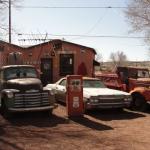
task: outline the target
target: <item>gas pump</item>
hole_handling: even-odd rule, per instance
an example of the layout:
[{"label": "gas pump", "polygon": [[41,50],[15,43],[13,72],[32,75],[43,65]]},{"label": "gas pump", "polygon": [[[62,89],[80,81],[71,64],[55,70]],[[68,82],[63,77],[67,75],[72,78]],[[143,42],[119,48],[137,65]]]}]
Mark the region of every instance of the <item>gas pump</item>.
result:
[{"label": "gas pump", "polygon": [[82,76],[80,75],[68,75],[67,78],[67,83],[66,87],[67,91],[67,98],[66,96],[67,104],[66,102],[67,106],[67,112],[69,117],[74,116],[79,116],[83,115],[84,110],[83,103],[83,83]]}]

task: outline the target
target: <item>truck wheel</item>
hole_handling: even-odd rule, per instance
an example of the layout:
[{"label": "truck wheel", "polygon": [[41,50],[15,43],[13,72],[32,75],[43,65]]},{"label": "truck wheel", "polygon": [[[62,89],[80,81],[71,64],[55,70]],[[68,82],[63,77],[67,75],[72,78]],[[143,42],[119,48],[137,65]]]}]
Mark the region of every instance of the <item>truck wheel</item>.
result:
[{"label": "truck wheel", "polygon": [[8,118],[12,117],[12,115],[8,110],[4,101],[3,99],[1,104],[1,108],[2,116],[3,114],[4,118]]},{"label": "truck wheel", "polygon": [[133,101],[131,107],[135,110],[141,111],[145,111],[147,108],[147,104],[143,96],[139,95],[134,95],[133,97]]}]

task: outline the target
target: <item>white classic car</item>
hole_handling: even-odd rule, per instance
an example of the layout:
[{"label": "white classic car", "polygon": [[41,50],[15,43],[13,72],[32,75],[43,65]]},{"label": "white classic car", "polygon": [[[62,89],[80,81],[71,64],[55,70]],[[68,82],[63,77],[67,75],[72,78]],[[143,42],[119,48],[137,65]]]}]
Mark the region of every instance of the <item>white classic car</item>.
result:
[{"label": "white classic car", "polygon": [[[98,108],[120,108],[129,107],[132,100],[132,98],[130,94],[129,93],[117,90],[110,89],[105,86],[102,81],[96,78],[83,77],[83,94],[84,108],[85,110],[89,109]],[[53,84],[49,84],[44,88],[49,89],[53,89],[55,94],[56,101],[60,101],[66,103],[66,78],[62,78]]]}]

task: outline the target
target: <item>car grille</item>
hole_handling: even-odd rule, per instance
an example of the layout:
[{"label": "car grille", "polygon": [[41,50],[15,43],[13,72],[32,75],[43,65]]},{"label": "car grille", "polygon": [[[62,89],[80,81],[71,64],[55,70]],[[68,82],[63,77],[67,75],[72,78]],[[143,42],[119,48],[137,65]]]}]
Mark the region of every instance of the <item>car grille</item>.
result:
[{"label": "car grille", "polygon": [[100,98],[99,103],[119,103],[124,101],[124,99],[101,99]]},{"label": "car grille", "polygon": [[14,104],[14,108],[30,108],[37,107],[48,106],[50,105],[49,96],[48,92],[46,91],[42,92],[31,92],[19,93],[15,93],[14,97],[15,101]]},{"label": "car grille", "polygon": [[97,99],[98,101],[98,103],[120,103],[124,101],[124,98],[121,96],[114,96],[110,95],[112,96],[101,96],[95,97],[91,97],[91,99]]}]

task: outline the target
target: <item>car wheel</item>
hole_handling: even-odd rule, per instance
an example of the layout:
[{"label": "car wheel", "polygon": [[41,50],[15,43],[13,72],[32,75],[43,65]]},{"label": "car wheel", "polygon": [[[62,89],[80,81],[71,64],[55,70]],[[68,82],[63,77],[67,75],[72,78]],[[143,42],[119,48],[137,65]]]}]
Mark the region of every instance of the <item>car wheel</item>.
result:
[{"label": "car wheel", "polygon": [[138,94],[133,96],[133,101],[131,105],[131,107],[133,110],[144,111],[147,109],[147,104],[144,97]]},{"label": "car wheel", "polygon": [[117,108],[115,109],[119,112],[123,112],[124,110],[124,108],[120,107],[122,108]]},{"label": "car wheel", "polygon": [[41,113],[45,116],[51,116],[52,114],[52,110],[47,110]]}]

